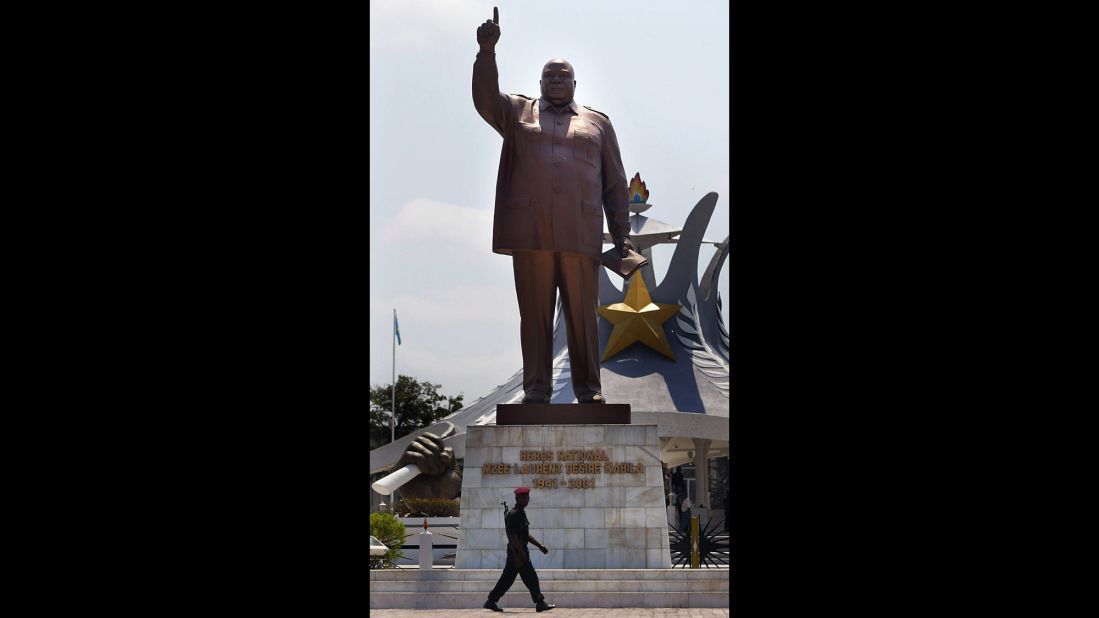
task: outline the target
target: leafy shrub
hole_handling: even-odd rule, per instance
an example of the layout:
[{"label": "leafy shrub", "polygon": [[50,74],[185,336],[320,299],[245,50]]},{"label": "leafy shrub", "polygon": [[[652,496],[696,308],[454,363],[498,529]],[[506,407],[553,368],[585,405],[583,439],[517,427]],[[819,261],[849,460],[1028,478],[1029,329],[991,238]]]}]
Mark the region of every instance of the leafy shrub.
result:
[{"label": "leafy shrub", "polygon": [[452,500],[436,498],[432,499],[404,499],[399,501],[396,506],[396,511],[403,516],[418,516],[425,515],[431,517],[457,517],[460,513],[460,503],[458,499]]},{"label": "leafy shrub", "polygon": [[382,556],[370,556],[369,568],[395,568],[398,560],[404,556],[400,548],[405,542],[405,528],[395,515],[387,513],[371,513],[370,518],[370,527],[369,534],[375,537],[382,543],[391,549]]}]

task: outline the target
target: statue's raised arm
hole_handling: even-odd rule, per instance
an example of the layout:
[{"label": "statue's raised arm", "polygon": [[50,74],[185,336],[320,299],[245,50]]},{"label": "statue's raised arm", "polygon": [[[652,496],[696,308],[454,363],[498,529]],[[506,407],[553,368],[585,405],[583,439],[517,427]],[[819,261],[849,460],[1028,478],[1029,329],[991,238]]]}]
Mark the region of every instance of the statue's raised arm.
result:
[{"label": "statue's raised arm", "polygon": [[498,81],[498,72],[495,60],[495,47],[500,37],[498,9],[494,7],[493,19],[485,21],[477,30],[477,38],[479,49],[474,65],[472,85],[474,105],[481,117],[503,135],[509,122],[511,103],[509,97],[500,91]]}]

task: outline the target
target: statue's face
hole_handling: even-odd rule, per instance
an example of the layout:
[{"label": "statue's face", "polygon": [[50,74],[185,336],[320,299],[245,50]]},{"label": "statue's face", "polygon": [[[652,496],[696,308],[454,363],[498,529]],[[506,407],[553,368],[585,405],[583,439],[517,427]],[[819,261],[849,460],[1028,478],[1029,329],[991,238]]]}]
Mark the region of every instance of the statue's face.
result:
[{"label": "statue's face", "polygon": [[567,104],[573,100],[576,85],[574,69],[568,61],[563,59],[553,59],[546,63],[543,69],[540,84],[542,97],[555,105]]}]

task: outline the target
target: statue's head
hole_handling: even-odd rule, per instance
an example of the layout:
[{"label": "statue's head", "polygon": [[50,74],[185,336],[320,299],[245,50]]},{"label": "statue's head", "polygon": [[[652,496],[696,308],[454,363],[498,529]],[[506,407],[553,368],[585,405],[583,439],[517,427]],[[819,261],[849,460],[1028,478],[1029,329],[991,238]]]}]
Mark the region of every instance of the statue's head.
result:
[{"label": "statue's head", "polygon": [[576,84],[574,68],[567,60],[556,58],[548,61],[543,67],[540,83],[542,97],[555,105],[567,104],[573,100]]}]

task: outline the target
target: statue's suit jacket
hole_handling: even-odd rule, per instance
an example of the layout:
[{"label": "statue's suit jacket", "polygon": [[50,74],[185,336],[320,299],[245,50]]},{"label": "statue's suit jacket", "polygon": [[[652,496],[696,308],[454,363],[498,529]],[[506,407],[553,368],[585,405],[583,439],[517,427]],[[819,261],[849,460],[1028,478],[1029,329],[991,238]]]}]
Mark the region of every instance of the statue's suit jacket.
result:
[{"label": "statue's suit jacket", "polygon": [[478,53],[473,72],[473,99],[477,111],[503,138],[496,190],[493,233],[493,252],[509,255],[516,251],[539,250],[583,254],[599,261],[602,251],[602,220],[605,212],[611,237],[616,240],[629,235],[628,187],[619,147],[610,119],[600,112],[573,103],[559,111],[544,100],[500,93],[494,53]]}]

